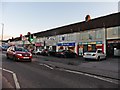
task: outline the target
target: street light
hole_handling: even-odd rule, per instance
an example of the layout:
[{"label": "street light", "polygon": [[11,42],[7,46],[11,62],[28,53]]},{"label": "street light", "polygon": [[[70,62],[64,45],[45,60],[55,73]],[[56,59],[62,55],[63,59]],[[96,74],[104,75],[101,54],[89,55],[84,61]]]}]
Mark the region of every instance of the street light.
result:
[{"label": "street light", "polygon": [[2,38],[1,39],[3,45],[3,37],[4,25],[5,24],[1,23],[2,25]]},{"label": "street light", "polygon": [[104,51],[107,56],[107,29],[105,25],[105,23],[103,23],[104,31],[105,29],[104,34],[105,32],[104,39],[105,42],[104,43],[105,46],[103,47],[105,47],[104,50]]}]

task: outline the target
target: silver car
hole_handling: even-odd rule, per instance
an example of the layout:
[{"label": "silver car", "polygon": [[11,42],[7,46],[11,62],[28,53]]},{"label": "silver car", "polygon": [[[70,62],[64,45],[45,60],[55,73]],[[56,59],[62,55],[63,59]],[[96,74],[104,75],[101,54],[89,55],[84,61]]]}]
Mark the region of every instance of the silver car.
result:
[{"label": "silver car", "polygon": [[31,53],[35,55],[40,55],[43,50],[44,49],[38,49],[36,50],[35,50]]},{"label": "silver car", "polygon": [[97,60],[106,59],[106,54],[103,53],[101,49],[100,51],[99,49],[95,51],[89,51],[84,53],[83,58],[88,59],[93,59]]}]

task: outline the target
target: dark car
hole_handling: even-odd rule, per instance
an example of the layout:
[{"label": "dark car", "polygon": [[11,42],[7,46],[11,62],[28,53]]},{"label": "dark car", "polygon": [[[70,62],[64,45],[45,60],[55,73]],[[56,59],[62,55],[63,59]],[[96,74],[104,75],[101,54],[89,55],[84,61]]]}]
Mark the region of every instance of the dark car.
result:
[{"label": "dark car", "polygon": [[41,55],[50,56],[55,56],[56,55],[56,51],[54,50],[44,49],[43,51],[42,49]]},{"label": "dark car", "polygon": [[60,51],[56,52],[56,56],[58,57],[62,57],[66,58],[73,57],[71,58],[75,57],[74,58],[78,56],[75,52],[73,52],[70,50],[58,50]]},{"label": "dark car", "polygon": [[41,55],[48,56],[49,54],[48,53],[48,49],[44,49],[43,51],[42,49]]},{"label": "dark car", "polygon": [[54,50],[48,50],[48,56],[55,56],[56,55],[56,51]]},{"label": "dark car", "polygon": [[12,46],[8,48],[7,51],[6,55],[8,59],[9,58],[17,61],[30,61],[31,63],[32,58],[32,54],[26,49],[22,47],[21,47]]}]

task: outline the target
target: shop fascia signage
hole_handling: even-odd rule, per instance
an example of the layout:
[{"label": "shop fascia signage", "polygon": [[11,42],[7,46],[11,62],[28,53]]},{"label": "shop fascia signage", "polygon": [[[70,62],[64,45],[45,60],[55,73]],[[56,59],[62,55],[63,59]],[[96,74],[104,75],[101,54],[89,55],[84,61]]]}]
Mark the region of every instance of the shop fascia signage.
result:
[{"label": "shop fascia signage", "polygon": [[102,44],[102,41],[97,41],[95,42],[81,42],[78,44]]},{"label": "shop fascia signage", "polygon": [[35,43],[35,46],[42,46],[41,43]]},{"label": "shop fascia signage", "polygon": [[108,43],[120,43],[120,40],[111,40],[113,41],[108,41]]},{"label": "shop fascia signage", "polygon": [[75,43],[59,43],[56,45],[61,46],[75,46]]}]

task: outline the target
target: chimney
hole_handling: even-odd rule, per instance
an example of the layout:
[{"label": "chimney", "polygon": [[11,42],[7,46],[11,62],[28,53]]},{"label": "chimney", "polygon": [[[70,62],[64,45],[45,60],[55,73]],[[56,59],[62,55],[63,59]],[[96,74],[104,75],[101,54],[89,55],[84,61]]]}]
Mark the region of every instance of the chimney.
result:
[{"label": "chimney", "polygon": [[91,21],[91,19],[90,15],[86,15],[85,20],[87,23],[90,19]]}]

